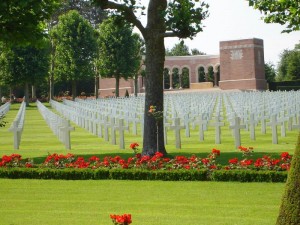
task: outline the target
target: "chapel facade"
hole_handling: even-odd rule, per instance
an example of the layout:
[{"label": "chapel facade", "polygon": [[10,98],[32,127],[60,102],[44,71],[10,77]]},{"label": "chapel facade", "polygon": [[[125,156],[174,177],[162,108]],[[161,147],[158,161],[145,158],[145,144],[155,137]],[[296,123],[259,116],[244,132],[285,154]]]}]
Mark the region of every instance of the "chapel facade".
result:
[{"label": "chapel facade", "polygon": [[[164,73],[164,90],[184,89],[188,88],[193,89],[204,89],[216,87],[225,90],[233,89],[246,90],[265,90],[267,87],[267,83],[265,79],[264,64],[264,48],[262,39],[254,38],[250,39],[234,40],[220,42],[220,55],[204,55],[182,56],[165,56]],[[99,96],[104,97],[114,96],[115,84],[115,79],[111,78],[100,79],[99,90]],[[134,81],[130,78],[128,81],[120,80],[120,96],[125,96],[126,89],[130,94],[134,93]],[[145,90],[144,85],[144,78],[140,75],[138,78],[137,92],[142,94]]]}]

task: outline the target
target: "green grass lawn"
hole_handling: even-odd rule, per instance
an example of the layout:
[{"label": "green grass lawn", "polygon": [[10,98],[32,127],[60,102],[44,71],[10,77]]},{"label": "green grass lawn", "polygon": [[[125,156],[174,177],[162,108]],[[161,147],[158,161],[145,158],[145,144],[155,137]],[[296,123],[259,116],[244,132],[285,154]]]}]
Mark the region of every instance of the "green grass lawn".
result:
[{"label": "green grass lawn", "polygon": [[1,195],[0,202],[1,225],[52,225],[56,224],[89,225],[105,225],[112,224],[109,217],[110,214],[132,213],[133,224],[144,225],[164,225],[168,224],[177,225],[269,225],[275,224],[279,208],[281,196],[284,188],[284,184],[261,183],[185,182],[139,181],[74,181],[52,180],[13,180],[1,179],[0,191]]},{"label": "green grass lawn", "polygon": [[[266,225],[275,223],[279,209],[281,196],[284,189],[284,184],[270,183],[175,182],[149,181],[116,181],[112,180],[102,181],[26,180],[16,180],[0,179],[0,225],[39,225],[56,224],[69,225],[112,224],[109,217],[110,214],[132,213],[133,224],[144,225],[165,225],[169,224],[192,225]],[[26,109],[25,125],[19,150],[13,150],[13,134],[7,130],[17,113],[19,105],[14,103],[6,118],[9,123],[6,127],[0,129],[0,156],[5,154],[20,153],[24,158],[31,157],[37,163],[43,162],[48,153],[72,153],[86,157],[96,155],[102,158],[107,155],[119,155],[123,157],[129,157],[133,154],[129,147],[130,143],[135,142],[142,144],[142,139],[140,133],[136,136],[126,132],[126,149],[121,151],[117,145],[112,145],[78,127],[71,134],[72,150],[66,150],[46,124],[34,104]],[[168,131],[168,138],[169,144],[165,147],[171,156],[196,154],[204,157],[214,148],[221,150],[220,163],[226,164],[229,158],[241,156],[240,152],[234,148],[233,136],[227,126],[222,128],[222,144],[218,145],[214,144],[214,132],[212,128],[205,132],[205,142],[199,142],[197,129],[192,131],[190,138],[185,137],[182,130],[182,149],[175,149],[174,133]],[[256,141],[250,141],[248,131],[242,131],[242,145],[248,147],[254,147],[256,157],[266,154],[278,155],[285,150],[292,154],[296,144],[298,131],[287,131],[287,137],[280,137],[279,131],[279,145],[272,144],[271,133],[269,128],[266,135],[261,135],[258,127]]]}]

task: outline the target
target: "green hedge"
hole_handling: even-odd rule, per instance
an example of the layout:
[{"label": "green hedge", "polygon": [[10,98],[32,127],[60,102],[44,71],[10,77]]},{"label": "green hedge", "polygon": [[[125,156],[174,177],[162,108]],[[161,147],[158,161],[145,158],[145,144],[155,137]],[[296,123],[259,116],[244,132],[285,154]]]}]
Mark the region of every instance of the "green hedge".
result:
[{"label": "green hedge", "polygon": [[0,178],[21,179],[51,179],[74,180],[100,180],[104,179],[127,180],[152,180],[175,181],[227,181],[250,182],[285,182],[287,178],[287,172],[271,171],[234,170],[217,170],[213,171],[201,170],[172,170],[174,171],[159,170],[147,171],[149,170],[119,169],[110,169],[112,170],[104,169],[63,169],[19,168],[0,168]]},{"label": "green hedge", "polygon": [[242,170],[215,170],[217,171],[213,171],[210,178],[214,181],[230,181],[249,182],[286,182],[287,176],[287,172],[280,171],[262,171]]}]

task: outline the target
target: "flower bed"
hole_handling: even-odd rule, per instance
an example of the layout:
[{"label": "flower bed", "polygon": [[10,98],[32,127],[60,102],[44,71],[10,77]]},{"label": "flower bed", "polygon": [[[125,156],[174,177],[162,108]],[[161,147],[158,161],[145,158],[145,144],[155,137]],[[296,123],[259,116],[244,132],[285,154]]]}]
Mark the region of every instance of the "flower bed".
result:
[{"label": "flower bed", "polygon": [[[212,149],[211,153],[205,158],[201,158],[195,155],[191,155],[190,157],[182,156],[176,156],[173,158],[164,157],[162,153],[158,152],[152,157],[146,155],[144,156],[138,153],[135,156],[124,159],[119,156],[112,157],[108,156],[105,157],[101,160],[98,156],[93,156],[86,160],[82,157],[69,153],[65,155],[61,154],[56,154],[48,155],[43,164],[35,165],[32,160],[23,160],[20,154],[13,154],[9,156],[4,155],[0,163],[0,167],[4,167],[8,168],[12,167],[41,168],[54,168],[58,169],[69,168],[76,168],[81,169],[85,168],[96,169],[100,168],[113,169],[117,168],[120,169],[132,169],[155,170],[165,170],[169,171],[176,170],[198,170],[203,169],[210,170],[232,170],[236,169],[243,170],[261,170],[284,171],[289,170],[290,167],[291,157],[288,152],[283,152],[279,158],[272,158],[266,155],[255,160],[249,158],[251,153],[253,152],[252,148],[239,147],[243,154],[244,158],[242,160],[238,160],[238,158],[229,159],[228,165],[223,166],[216,163],[216,159],[221,155],[220,150]],[[136,149],[136,145],[132,145],[135,149]]]},{"label": "flower bed", "polygon": [[[239,181],[248,182],[255,181],[278,182],[284,182],[287,175],[287,171],[290,167],[291,157],[287,152],[283,152],[279,158],[272,158],[269,156],[264,156],[255,160],[249,158],[253,152],[252,148],[239,147],[243,154],[243,159],[234,158],[229,160],[227,165],[223,166],[216,163],[216,159],[221,155],[220,150],[213,149],[207,157],[203,158],[193,155],[189,157],[183,156],[176,156],[173,158],[164,157],[161,153],[157,152],[154,156],[143,156],[138,153],[135,156],[124,159],[119,156],[112,157],[108,156],[101,160],[98,156],[93,156],[86,160],[82,157],[69,153],[65,155],[53,154],[48,156],[42,164],[35,165],[32,160],[23,160],[20,154],[4,155],[0,163],[0,177],[14,178],[49,179],[114,179],[137,180],[203,180],[226,181]],[[136,154],[138,145],[135,143],[130,145]]]}]

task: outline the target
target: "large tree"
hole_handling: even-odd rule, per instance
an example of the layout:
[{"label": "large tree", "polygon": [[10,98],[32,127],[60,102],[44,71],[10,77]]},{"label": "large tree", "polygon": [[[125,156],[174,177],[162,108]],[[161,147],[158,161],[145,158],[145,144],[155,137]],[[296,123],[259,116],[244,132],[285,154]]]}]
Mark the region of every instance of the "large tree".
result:
[{"label": "large tree", "polygon": [[98,64],[99,70],[101,77],[115,78],[116,82],[115,89],[115,96],[119,98],[119,83],[121,78],[127,79],[134,76],[137,72],[140,66],[141,58],[140,52],[138,48],[140,47],[138,36],[134,35],[132,31],[132,26],[127,22],[122,20],[122,18],[117,16],[112,16],[104,21],[99,27],[99,33],[98,37],[99,43],[99,57]]},{"label": "large tree", "polygon": [[77,81],[95,76],[94,75],[93,62],[96,55],[97,47],[95,31],[89,22],[85,19],[75,10],[71,10],[66,14],[59,17],[59,21],[52,31],[52,36],[54,40],[55,49],[54,58],[54,73],[55,79],[71,82],[72,88],[72,96],[74,100],[77,95]]},{"label": "large tree", "polygon": [[281,53],[280,57],[280,61],[278,67],[278,76],[277,80],[280,81],[287,81],[300,80],[300,51],[299,44],[296,44],[294,49],[292,50],[285,50]]},{"label": "large tree", "polygon": [[247,0],[249,1],[249,5],[259,10],[264,13],[264,21],[267,23],[278,23],[287,27],[283,30],[283,32],[288,32],[300,30],[300,4],[299,0]]},{"label": "large tree", "polygon": [[44,22],[45,20],[50,18],[51,14],[58,8],[60,0],[0,0],[0,40],[14,45],[19,44],[35,44],[45,35]]},{"label": "large tree", "polygon": [[1,82],[12,88],[22,85],[24,86],[24,91],[27,105],[29,105],[29,85],[35,85],[39,83],[44,80],[47,75],[49,66],[49,44],[45,39],[42,46],[41,44],[39,47],[33,46],[26,46],[6,47],[2,45],[0,59],[0,78]]},{"label": "large tree", "polygon": [[145,7],[140,1],[132,0],[95,0],[93,1],[103,9],[111,9],[121,14],[127,21],[131,23],[139,29],[145,41],[146,49],[146,53],[145,64],[146,68],[145,85],[145,103],[144,124],[143,155],[153,155],[157,151],[166,154],[166,150],[164,145],[163,122],[159,120],[158,127],[159,132],[158,141],[156,139],[156,122],[154,117],[149,115],[148,111],[151,105],[156,106],[156,111],[163,111],[163,77],[165,54],[164,38],[169,37],[173,37],[186,38],[195,36],[198,32],[202,31],[202,20],[206,18],[208,14],[207,10],[208,5],[201,1],[185,0],[174,0],[170,1],[164,0],[149,0],[147,8],[147,24],[144,26],[140,20],[138,14],[142,9],[142,14],[146,13],[143,10]]}]

